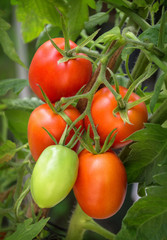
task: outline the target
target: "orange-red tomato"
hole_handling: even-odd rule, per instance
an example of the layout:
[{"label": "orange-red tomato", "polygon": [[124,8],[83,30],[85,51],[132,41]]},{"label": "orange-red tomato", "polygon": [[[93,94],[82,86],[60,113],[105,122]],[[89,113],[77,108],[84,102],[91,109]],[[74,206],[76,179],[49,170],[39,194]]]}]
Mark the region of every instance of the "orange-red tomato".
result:
[{"label": "orange-red tomato", "polygon": [[[113,111],[117,106],[117,102],[115,98],[111,92],[108,88],[104,87],[97,92],[94,96],[91,108],[91,112],[94,123],[97,128],[98,133],[100,137],[101,144],[103,144],[106,138],[113,129],[117,129],[114,133],[117,133],[115,140],[111,148],[119,148],[126,145],[131,141],[122,141],[129,136],[134,132],[143,128],[146,121],[147,123],[148,116],[147,109],[145,103],[141,103],[135,106],[128,110],[128,116],[131,124],[126,123],[125,124],[120,115],[118,111],[114,117]],[[128,101],[129,103],[137,100],[140,98],[136,93],[132,93]],[[127,89],[121,86],[120,86],[119,90],[122,97],[124,97],[127,91]],[[90,124],[88,117],[86,115],[84,122],[86,130]],[[90,132],[93,138],[93,132],[91,127]]]},{"label": "orange-red tomato", "polygon": [[[52,44],[50,39],[43,44],[39,47],[34,56],[30,65],[29,72],[29,82],[31,87],[34,92],[40,99],[44,100],[39,86],[39,84],[51,102],[56,102],[62,97],[67,97],[75,95],[79,91],[81,87],[87,84],[91,77],[92,73],[92,65],[90,61],[86,59],[81,58],[71,59],[65,62],[59,63],[58,61],[63,57],[56,49]],[[53,40],[57,45],[60,49],[64,49],[65,45],[65,41],[64,38],[54,38]],[[70,41],[69,41],[71,50],[72,49],[78,46],[75,43]],[[77,55],[83,55],[81,52]]]},{"label": "orange-red tomato", "polygon": [[73,188],[75,196],[80,206],[85,213],[91,217],[99,219],[102,219],[110,217],[116,213],[120,208],[123,204],[126,193],[127,183],[127,178],[125,169],[123,164],[116,154],[112,151],[94,155],[86,150],[83,150],[79,155],[79,167],[78,176],[75,184]]},{"label": "orange-red tomato", "polygon": [[[59,115],[54,113],[51,109],[48,104],[43,104],[38,107],[31,113],[28,124],[28,139],[30,150],[36,162],[42,152],[45,148],[51,145],[54,145],[54,142],[43,128],[47,129],[52,136],[59,142],[64,130],[65,130],[66,124],[65,120]],[[74,107],[72,106],[67,107],[64,112],[72,121],[75,121],[80,115],[79,111]],[[74,130],[71,130],[67,138],[66,139],[66,143],[69,142],[69,141],[74,134]],[[81,125],[81,130],[82,132],[83,122],[81,119],[76,125],[76,128],[79,128]],[[74,147],[74,150],[77,150],[78,144]]]}]

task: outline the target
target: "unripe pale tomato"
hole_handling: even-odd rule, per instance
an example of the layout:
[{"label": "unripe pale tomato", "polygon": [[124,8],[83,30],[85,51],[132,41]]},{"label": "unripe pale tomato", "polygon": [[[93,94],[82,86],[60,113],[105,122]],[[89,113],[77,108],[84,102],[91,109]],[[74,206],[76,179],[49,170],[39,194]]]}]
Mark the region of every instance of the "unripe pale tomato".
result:
[{"label": "unripe pale tomato", "polygon": [[35,165],[31,178],[31,193],[34,200],[40,208],[48,208],[52,207],[57,204],[65,198],[71,190],[76,180],[78,171],[78,155],[72,150],[66,147],[59,145],[53,145],[48,147],[43,151]]},{"label": "unripe pale tomato", "polygon": [[79,166],[78,175],[77,179],[73,188],[75,196],[80,206],[85,213],[91,217],[99,219],[109,218],[117,212],[123,204],[126,193],[127,183],[127,179],[126,172],[124,166],[121,161],[114,152],[111,151],[100,154],[93,154],[87,151],[88,150],[83,150],[79,155]]},{"label": "unripe pale tomato", "polygon": [[[44,100],[39,86],[39,84],[51,102],[56,102],[62,97],[67,97],[75,95],[79,91],[81,87],[87,84],[91,77],[92,73],[92,65],[90,61],[86,59],[81,58],[71,59],[65,62],[59,63],[57,62],[63,57],[56,49],[52,44],[50,40],[41,45],[36,52],[34,56],[30,65],[29,72],[29,82],[31,87],[34,92],[40,99]],[[54,38],[53,41],[57,44],[59,48],[64,49],[65,45],[64,38]],[[78,46],[74,42],[70,41],[70,45],[71,49],[72,49]],[[77,55],[83,55],[82,53]]]}]

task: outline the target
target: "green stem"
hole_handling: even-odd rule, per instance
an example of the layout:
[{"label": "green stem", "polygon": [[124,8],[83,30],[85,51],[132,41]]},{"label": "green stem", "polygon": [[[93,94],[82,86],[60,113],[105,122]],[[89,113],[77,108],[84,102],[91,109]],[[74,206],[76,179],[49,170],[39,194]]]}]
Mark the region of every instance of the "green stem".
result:
[{"label": "green stem", "polygon": [[132,10],[129,9],[123,6],[119,6],[114,3],[115,7],[122,11],[123,12],[131,18],[140,28],[144,31],[149,28],[150,28],[150,25],[141,17]]},{"label": "green stem", "polygon": [[72,49],[67,53],[72,55],[74,53],[83,53],[87,55],[88,56],[96,58],[100,58],[101,54],[98,53],[98,51],[91,50],[85,47],[81,47],[77,46],[77,47]]},{"label": "green stem", "polygon": [[[87,35],[85,30],[82,30],[80,34],[82,38],[83,37],[85,39],[89,38],[88,37],[88,35]],[[104,46],[100,44],[96,43],[95,46],[96,47],[102,50],[104,49]],[[90,45],[94,45],[94,41],[93,40],[89,42]]]},{"label": "green stem", "polygon": [[17,152],[23,149],[28,147],[29,144],[27,143],[17,148],[16,151]]},{"label": "green stem", "polygon": [[21,192],[22,188],[23,180],[25,172],[25,166],[24,165],[19,169],[18,174],[17,181],[16,190],[14,195],[14,199],[16,202]]},{"label": "green stem", "polygon": [[161,61],[163,60],[160,60],[157,56],[152,53],[148,51],[143,49],[143,50],[150,60],[151,61],[155,63],[160,69],[166,73],[167,73],[167,68],[166,64]]},{"label": "green stem", "polygon": [[142,74],[149,63],[148,59],[147,58],[143,52],[140,52],[139,57],[138,57],[135,65],[132,72],[132,78],[135,80]]},{"label": "green stem", "polygon": [[167,98],[161,105],[149,119],[149,122],[152,123],[159,124],[163,124],[167,119]]},{"label": "green stem", "polygon": [[91,220],[86,222],[85,225],[85,227],[86,229],[94,232],[97,233],[105,238],[110,240],[114,240],[115,236],[114,234],[104,228],[98,224],[92,219]]},{"label": "green stem", "polygon": [[115,235],[109,231],[105,229],[94,221],[93,219],[83,212],[79,205],[78,203],[74,212],[72,216],[70,222],[66,238],[64,239],[67,240],[82,240],[85,232],[86,230],[90,230],[99,234],[107,239],[114,240]]},{"label": "green stem", "polygon": [[129,56],[128,54],[125,62],[125,64],[126,72],[128,76],[130,81],[131,81],[131,83],[135,80],[133,79],[129,70]]},{"label": "green stem", "polygon": [[6,117],[4,112],[0,113],[0,124],[1,122],[0,127],[1,125],[0,130],[1,135],[1,139],[4,143],[7,139],[8,127],[8,126]]},{"label": "green stem", "polygon": [[63,34],[65,41],[65,51],[67,54],[70,49],[69,36],[68,35],[67,24],[63,15],[61,13],[61,19],[60,17],[61,21],[61,22],[63,33]]},{"label": "green stem", "polygon": [[126,38],[127,43],[134,44],[132,45],[144,47],[145,49],[160,57],[164,57],[165,55],[163,51],[159,48],[155,46],[153,45],[155,44],[150,43],[146,43],[141,41],[137,41],[132,39]]}]

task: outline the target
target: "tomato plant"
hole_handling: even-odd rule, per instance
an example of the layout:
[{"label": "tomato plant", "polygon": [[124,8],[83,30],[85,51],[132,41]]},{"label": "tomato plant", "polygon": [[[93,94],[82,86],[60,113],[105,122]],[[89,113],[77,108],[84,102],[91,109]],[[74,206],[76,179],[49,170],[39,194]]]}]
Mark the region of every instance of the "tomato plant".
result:
[{"label": "tomato plant", "polygon": [[[43,104],[36,108],[31,114],[28,124],[28,139],[29,145],[33,158],[34,158],[36,162],[37,160],[44,149],[50,145],[54,145],[54,142],[49,135],[45,130],[45,129],[59,142],[64,130],[65,130],[66,124],[65,120],[58,114],[54,113],[48,104]],[[64,113],[73,121],[77,119],[80,115],[79,111],[74,107],[73,106],[69,106],[69,107],[65,109]],[[69,142],[69,141],[74,134],[74,130],[71,130],[69,134],[66,139],[66,143]],[[83,123],[82,119],[76,125],[77,128],[82,127]],[[74,150],[78,150],[79,143],[74,146]]]},{"label": "tomato plant", "polygon": [[48,208],[52,207],[64,199],[71,190],[75,182],[77,176],[78,170],[78,157],[76,153],[72,150],[66,147],[59,145],[53,145],[48,147],[43,151],[38,160],[33,170],[31,178],[31,191],[34,201],[42,208]]},{"label": "tomato plant", "polygon": [[[117,133],[115,140],[112,146],[114,148],[119,148],[127,145],[130,141],[123,141],[134,132],[144,127],[144,123],[147,122],[148,116],[147,109],[145,103],[141,103],[129,109],[127,113],[129,118],[130,123],[125,123],[121,117],[119,112],[114,114],[114,110],[118,105],[117,101],[111,91],[107,88],[102,88],[95,94],[93,100],[91,108],[91,112],[94,123],[97,127],[98,135],[99,133],[101,143],[103,144],[106,138],[113,129],[117,129],[113,134]],[[136,93],[132,93],[129,98],[128,103],[134,102],[140,98]],[[120,85],[119,89],[121,97],[124,97],[128,90]],[[84,121],[86,129],[87,129],[90,122],[87,116],[86,116]],[[91,127],[91,135],[93,138],[93,132]]]},{"label": "tomato plant", "polygon": [[[90,61],[86,59],[81,58],[71,59],[68,61],[60,63],[58,61],[63,57],[56,49],[52,44],[50,40],[39,47],[34,56],[30,65],[29,72],[29,82],[32,89],[35,93],[40,99],[44,100],[40,90],[39,84],[43,90],[49,98],[51,102],[55,102],[62,97],[67,97],[75,95],[79,91],[81,87],[88,83],[91,77],[92,73],[92,66]],[[53,40],[59,48],[64,49],[65,45],[65,42],[63,38],[54,38]],[[70,48],[72,49],[78,46],[74,42],[70,41]]]},{"label": "tomato plant", "polygon": [[[39,239],[43,240],[52,239],[76,240],[89,239],[93,240],[98,238],[96,234],[101,235],[102,239],[119,240],[147,240],[162,240],[167,239],[167,232],[165,227],[167,223],[167,187],[166,183],[167,175],[167,72],[167,3],[163,0],[124,0],[58,1],[54,0],[50,1],[10,1],[17,6],[10,5],[8,0],[0,0],[0,148],[0,233],[5,233],[5,239]],[[12,60],[23,67],[20,71],[17,65],[4,56],[3,52]],[[18,55],[13,43],[23,38],[25,45],[20,40],[17,45]],[[67,228],[67,220],[71,213],[71,217]],[[74,193],[68,194],[73,187]],[[21,29],[17,23],[21,21]],[[93,218],[101,219],[96,222]],[[126,194],[126,203],[123,203]]]},{"label": "tomato plant", "polygon": [[79,167],[78,176],[76,182],[74,186],[74,193],[78,202],[85,213],[94,218],[102,219],[110,217],[118,211],[122,205],[124,201],[126,193],[127,183],[126,171],[122,163],[115,153],[112,151],[94,155],[86,150],[83,150],[79,155]]}]

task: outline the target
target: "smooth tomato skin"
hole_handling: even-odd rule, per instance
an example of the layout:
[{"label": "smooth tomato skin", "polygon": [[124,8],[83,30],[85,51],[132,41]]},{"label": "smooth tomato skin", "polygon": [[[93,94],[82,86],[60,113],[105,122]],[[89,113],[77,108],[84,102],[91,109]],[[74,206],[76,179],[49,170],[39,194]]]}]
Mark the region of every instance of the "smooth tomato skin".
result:
[{"label": "smooth tomato skin", "polygon": [[88,215],[93,218],[102,219],[108,218],[112,216],[119,210],[123,203],[125,198],[127,186],[127,178],[125,169],[121,161],[113,151],[112,151],[94,155],[86,150],[83,150],[79,155],[79,166],[78,175],[77,179],[73,188],[75,196],[80,206],[84,212]]},{"label": "smooth tomato skin", "polygon": [[[67,97],[75,95],[79,91],[81,87],[88,83],[91,77],[92,73],[92,65],[90,61],[86,59],[81,58],[71,59],[66,62],[62,63],[58,63],[62,56],[55,48],[52,44],[50,40],[40,46],[36,52],[34,56],[30,65],[29,72],[29,82],[32,89],[37,96],[44,101],[39,85],[40,85],[43,90],[51,102],[56,102],[62,97]],[[64,38],[54,38],[53,41],[57,44],[59,48],[64,49],[65,45]],[[77,46],[74,42],[70,41],[70,45],[71,49],[75,48]],[[82,53],[78,55],[83,55]]]},{"label": "smooth tomato skin", "polygon": [[65,198],[71,190],[76,180],[78,172],[78,155],[72,150],[64,146],[60,145],[53,145],[48,147],[43,151],[35,165],[31,178],[31,193],[34,200],[38,205],[39,207],[44,208],[48,208],[52,207],[57,204]]},{"label": "smooth tomato skin", "polygon": [[[120,148],[128,144],[131,141],[122,141],[129,136],[134,132],[143,128],[144,127],[144,123],[148,121],[148,116],[147,109],[145,103],[141,103],[134,107],[129,110],[128,111],[129,121],[130,119],[131,124],[125,123],[125,125],[123,121],[121,118],[119,113],[117,113],[115,117],[113,114],[113,110],[117,107],[117,102],[115,98],[111,92],[108,88],[104,87],[105,88],[100,89],[94,96],[91,108],[91,112],[92,116],[94,122],[97,127],[97,130],[100,137],[101,144],[103,144],[106,138],[111,131],[115,128],[118,129],[113,134],[117,133],[115,140],[112,146],[112,148]],[[133,93],[132,93],[130,97],[128,103],[133,102],[139,99],[140,98],[137,94]],[[127,91],[127,89],[121,86],[120,87],[120,93],[122,97],[124,97]],[[84,120],[84,123],[86,130],[90,124],[88,117],[86,116]],[[90,129],[90,133],[93,138],[93,132],[91,127]]]},{"label": "smooth tomato skin", "polygon": [[[43,150],[49,146],[55,144],[48,134],[43,128],[43,127],[47,129],[55,139],[56,139],[58,143],[65,129],[66,125],[66,124],[65,120],[59,115],[54,113],[51,109],[48,104],[43,104],[39,106],[31,113],[28,124],[28,141],[30,150],[33,157],[35,161],[37,161]],[[76,120],[80,115],[79,111],[74,107],[73,106],[69,106],[64,112],[72,121]],[[74,134],[74,130],[71,130],[66,140],[66,144],[68,142]],[[82,132],[83,124],[83,120],[81,120],[75,125],[78,129],[81,125],[81,130]],[[79,143],[75,145],[74,150],[77,150]]]}]

